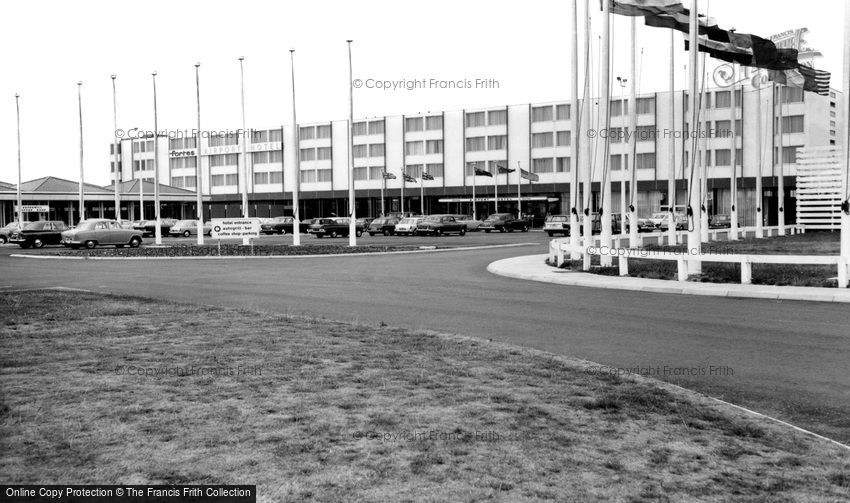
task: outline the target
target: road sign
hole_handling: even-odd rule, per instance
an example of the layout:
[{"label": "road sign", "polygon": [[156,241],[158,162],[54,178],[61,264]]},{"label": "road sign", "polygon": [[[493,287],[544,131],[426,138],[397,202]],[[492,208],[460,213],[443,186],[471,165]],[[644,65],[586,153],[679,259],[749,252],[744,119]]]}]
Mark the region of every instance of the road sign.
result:
[{"label": "road sign", "polygon": [[211,237],[214,239],[237,239],[259,237],[260,229],[260,220],[253,218],[232,218],[228,219],[211,219]]},{"label": "road sign", "polygon": [[[22,208],[21,213],[49,213],[50,209],[49,205],[22,205],[21,208]],[[15,205],[16,212],[19,206]]]}]

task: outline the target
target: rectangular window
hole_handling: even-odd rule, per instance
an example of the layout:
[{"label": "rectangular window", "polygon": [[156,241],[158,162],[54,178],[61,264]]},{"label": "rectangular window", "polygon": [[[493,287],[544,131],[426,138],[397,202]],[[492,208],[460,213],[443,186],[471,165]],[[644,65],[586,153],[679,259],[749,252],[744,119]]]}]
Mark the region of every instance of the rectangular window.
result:
[{"label": "rectangular window", "polygon": [[488,136],[488,150],[505,150],[507,147],[507,135],[497,135],[493,136]]},{"label": "rectangular window", "polygon": [[283,173],[280,171],[274,171],[269,173],[270,176],[269,181],[270,184],[279,184],[283,182]]},{"label": "rectangular window", "polygon": [[317,182],[332,182],[332,169],[319,169],[316,173]]},{"label": "rectangular window", "polygon": [[326,139],[331,138],[332,130],[330,125],[321,125],[316,127],[316,139]]},{"label": "rectangular window", "polygon": [[267,172],[255,172],[254,175],[254,185],[268,184],[269,182],[269,173]]},{"label": "rectangular window", "polygon": [[722,167],[731,166],[731,149],[717,149],[714,154],[715,160],[715,166]]},{"label": "rectangular window", "polygon": [[571,171],[571,157],[557,157],[556,160],[555,167],[556,167],[555,171],[559,173],[567,173]]},{"label": "rectangular window", "polygon": [[385,155],[384,150],[384,144],[371,144],[369,147],[369,153],[370,157],[382,157]]},{"label": "rectangular window", "polygon": [[488,112],[488,125],[492,126],[495,125],[505,125],[507,122],[507,110],[495,110]]},{"label": "rectangular window", "polygon": [[307,126],[305,127],[301,127],[299,134],[301,140],[311,140],[315,138],[315,126]]},{"label": "rectangular window", "polygon": [[443,127],[443,118],[441,114],[437,116],[431,116],[426,118],[425,121],[426,121],[425,126],[426,130],[441,130]]},{"label": "rectangular window", "polygon": [[571,131],[557,131],[556,146],[571,146]]},{"label": "rectangular window", "polygon": [[414,165],[406,165],[405,172],[410,176],[417,179],[421,178],[422,171],[424,166],[420,164]]},{"label": "rectangular window", "polygon": [[640,142],[641,141],[656,141],[657,131],[655,126],[638,126],[636,130],[636,140]]},{"label": "rectangular window", "polygon": [[224,186],[225,184],[225,175],[212,175],[211,178],[211,184],[213,187],[217,187]]},{"label": "rectangular window", "polygon": [[443,154],[443,140],[428,140],[426,143],[426,154]]},{"label": "rectangular window", "polygon": [[649,98],[637,98],[637,114],[654,114],[655,110],[655,97]]},{"label": "rectangular window", "polygon": [[570,112],[571,112],[569,104],[556,105],[556,120],[570,120],[571,117]]},{"label": "rectangular window", "polygon": [[238,184],[238,174],[226,174],[225,177],[225,184],[229,186],[237,186]]},{"label": "rectangular window", "polygon": [[384,134],[384,120],[374,121],[369,122],[369,135],[379,135]]},{"label": "rectangular window", "polygon": [[300,150],[300,161],[312,161],[316,159],[316,150],[313,148],[304,148]]},{"label": "rectangular window", "polygon": [[420,155],[424,154],[424,143],[421,141],[407,141],[405,147],[405,155]]},{"label": "rectangular window", "polygon": [[611,101],[611,116],[614,117],[622,115],[628,111],[628,100],[617,100],[615,101]]},{"label": "rectangular window", "polygon": [[355,167],[354,170],[354,180],[358,181],[363,180],[368,180],[368,168],[366,167]]},{"label": "rectangular window", "polygon": [[422,117],[412,117],[405,119],[405,123],[406,131],[411,132],[424,131],[424,122]]},{"label": "rectangular window", "polygon": [[549,132],[543,133],[534,133],[532,136],[532,148],[544,148],[553,146],[553,133]]},{"label": "rectangular window", "polygon": [[209,156],[210,167],[233,166],[238,166],[238,154],[221,154],[219,155],[215,155]]},{"label": "rectangular window", "polygon": [[426,169],[427,173],[436,178],[444,176],[444,165],[441,163],[430,163],[432,164],[427,164]]},{"label": "rectangular window", "polygon": [[278,164],[282,162],[282,154],[281,150],[274,150],[269,152],[269,163],[274,163]]},{"label": "rectangular window", "polygon": [[180,169],[189,168],[194,169],[196,165],[197,159],[194,155],[190,157],[185,157],[169,158],[169,165],[172,170],[176,169]]},{"label": "rectangular window", "polygon": [[544,122],[553,120],[553,115],[552,106],[541,106],[532,108],[532,122]]},{"label": "rectangular window", "polygon": [[625,156],[618,154],[611,154],[610,157],[610,170],[614,171],[618,171],[623,169],[624,160],[623,157]]},{"label": "rectangular window", "polygon": [[609,129],[609,133],[608,137],[610,143],[621,143],[624,141],[626,133],[628,132],[628,128],[613,127]]},{"label": "rectangular window", "polygon": [[783,117],[782,124],[782,129],[783,133],[805,133],[805,124],[803,115],[798,115],[796,116],[791,116]]},{"label": "rectangular window", "polygon": [[184,187],[187,188],[196,188],[196,177],[194,176],[187,176],[185,177],[184,178]]},{"label": "rectangular window", "polygon": [[552,173],[554,169],[554,164],[552,158],[543,158],[541,159],[533,159],[532,166],[532,171],[535,173]]},{"label": "rectangular window", "polygon": [[252,152],[252,158],[253,164],[265,164],[269,163],[269,152]]},{"label": "rectangular window", "polygon": [[282,142],[282,138],[283,138],[281,129],[275,129],[269,131],[269,141],[272,142]]},{"label": "rectangular window", "polygon": [[300,174],[301,183],[316,183],[316,170],[302,170]]},{"label": "rectangular window", "polygon": [[[782,161],[784,165],[792,164],[796,164],[797,149],[801,147],[797,146],[789,146],[787,147],[783,147],[782,151],[783,153]],[[778,153],[778,148],[776,148],[774,154],[775,156],[777,151]]]},{"label": "rectangular window", "polygon": [[355,136],[362,136],[367,134],[368,130],[368,126],[366,122],[354,122],[352,134]]},{"label": "rectangular window", "polygon": [[636,169],[656,169],[656,153],[641,153],[635,155]]},{"label": "rectangular window", "polygon": [[353,152],[354,158],[364,158],[368,157],[368,145],[363,144],[359,145],[353,145]]},{"label": "rectangular window", "polygon": [[316,149],[316,160],[328,160],[332,159],[332,147],[320,147]]},{"label": "rectangular window", "polygon": [[195,148],[195,137],[184,137],[182,138],[174,138],[169,140],[169,149],[176,150],[186,149],[190,149]]},{"label": "rectangular window", "polygon": [[252,140],[251,138],[252,143],[265,143],[269,141],[269,131],[265,130],[263,131],[253,131],[252,134]]},{"label": "rectangular window", "polygon": [[171,181],[170,186],[175,187],[181,188],[184,186],[184,182],[183,177],[171,177]]},{"label": "rectangular window", "polygon": [[485,151],[485,137],[474,137],[466,139],[466,148],[467,152]]},{"label": "rectangular window", "polygon": [[471,112],[466,114],[466,127],[480,127],[485,125],[485,112]]},{"label": "rectangular window", "polygon": [[804,101],[804,90],[800,88],[795,88],[786,86],[782,86],[782,103],[795,103]]},{"label": "rectangular window", "polygon": [[384,168],[383,166],[370,166],[369,169],[369,178],[373,180],[378,180],[382,178],[382,175]]},{"label": "rectangular window", "polygon": [[716,108],[720,109],[723,108],[731,108],[731,91],[717,91],[715,94]]}]

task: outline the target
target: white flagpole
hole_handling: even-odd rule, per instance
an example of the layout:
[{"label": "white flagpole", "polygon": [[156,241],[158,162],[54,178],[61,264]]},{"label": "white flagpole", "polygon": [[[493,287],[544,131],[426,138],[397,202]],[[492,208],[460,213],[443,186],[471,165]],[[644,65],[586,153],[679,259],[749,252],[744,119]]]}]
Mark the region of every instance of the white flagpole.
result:
[{"label": "white flagpole", "polygon": [[[692,0],[690,9],[689,36],[690,53],[689,76],[690,121],[689,136],[691,136],[690,163],[691,175],[689,181],[689,226],[687,238],[688,250],[700,250],[701,242],[701,187],[699,169],[700,164],[696,151],[698,144],[698,139],[696,135],[700,118],[698,97],[700,90],[698,82],[700,77],[698,50],[698,0]],[[692,258],[687,262],[688,275],[702,274],[702,264],[698,258]]]},{"label": "white flagpole", "polygon": [[120,180],[120,173],[119,164],[120,162],[118,150],[120,145],[117,134],[117,98],[116,83],[115,81],[117,76],[113,74],[111,77],[113,90],[113,117],[115,141],[114,146],[114,170],[113,174],[114,190],[115,216],[116,220],[121,221],[121,206],[119,186]]},{"label": "white flagpole", "polygon": [[[602,54],[600,60],[601,89],[600,98],[600,112],[604,131],[608,132],[610,128],[610,116],[609,112],[610,102],[610,7],[609,1],[604,1],[602,17],[603,28],[602,33]],[[606,157],[608,153],[608,139],[602,139],[597,136],[597,158],[605,167],[603,177],[605,181],[602,188],[603,196],[601,246],[612,246],[612,204],[610,166]],[[610,255],[602,255],[599,264],[603,267],[611,266],[613,260]]]},{"label": "white flagpole", "polygon": [[157,98],[156,87],[156,80],[157,72],[152,72],[153,90],[154,120],[154,201],[155,225],[155,245],[162,245],[161,220],[161,212],[159,196],[159,179],[158,132]]},{"label": "white flagpole", "polygon": [[[23,229],[24,221],[23,219],[22,190],[21,186],[22,182],[21,157],[20,111],[19,102],[20,95],[15,93],[16,109],[17,135],[17,162],[18,168],[17,172],[18,176],[18,181],[16,190],[17,210],[17,217],[19,229]],[[73,225],[73,221],[69,221],[69,225]]]},{"label": "white flagpole", "polygon": [[778,101],[778,176],[777,180],[778,224],[778,236],[785,236],[784,194],[784,176],[783,131],[783,123],[782,98],[783,86],[775,86],[777,90],[774,94],[775,100]]},{"label": "white flagpole", "polygon": [[[672,135],[668,140],[668,211],[668,245],[673,246],[678,245],[678,238],[676,224],[675,212],[677,195],[676,184],[676,169],[675,156],[676,144],[675,135]],[[675,128],[675,31],[670,29],[669,82],[669,127],[672,132]]]},{"label": "white flagpole", "polygon": [[195,172],[196,182],[196,202],[197,234],[197,245],[204,245],[204,231],[203,204],[201,174],[201,119],[200,102],[199,79],[199,71],[200,63],[195,63],[196,85],[196,99],[197,121],[197,132],[195,136],[196,162]]},{"label": "white flagpole", "polygon": [[473,188],[472,197],[473,220],[477,220],[477,216],[476,193],[476,181],[477,177],[475,171],[478,165],[477,161],[473,164],[472,183],[473,181],[472,190]]},{"label": "white flagpole", "polygon": [[[583,209],[584,213],[583,222],[584,248],[588,248],[593,246],[592,199],[592,163],[593,144],[588,138],[584,138],[585,155],[579,157],[582,171],[585,177],[584,188],[583,186],[585,203]],[[590,71],[591,61],[591,29],[590,0],[585,0],[584,7],[585,16],[584,43],[584,51],[585,63],[584,68],[585,78],[584,82],[582,123],[584,123],[583,131],[589,131],[592,125],[593,101],[591,94],[591,75]],[[590,270],[590,255],[585,253],[583,257],[583,270]]]},{"label": "white flagpole", "polygon": [[[579,74],[578,57],[579,59],[578,38],[578,0],[570,2],[571,8],[572,47],[571,54],[571,98],[570,107],[571,133],[571,147],[572,157],[570,183],[570,244],[574,250],[579,246],[580,233],[578,218],[579,181],[578,166],[579,157],[578,152],[581,144],[578,118],[579,114],[578,84]],[[580,256],[579,252],[573,251],[571,255],[571,260],[578,260]]]},{"label": "white flagpole", "polygon": [[425,179],[424,178],[420,176],[419,183],[420,181],[420,214],[424,216],[425,214],[424,191],[424,183]]},{"label": "white flagpole", "polygon": [[348,142],[349,159],[348,180],[348,189],[349,209],[348,213],[349,223],[349,246],[356,246],[357,242],[356,227],[354,173],[353,138],[353,72],[351,46],[352,40],[347,40],[348,47],[349,67],[349,103]]},{"label": "white flagpole", "polygon": [[[239,140],[242,152],[241,159],[241,169],[238,178],[241,186],[242,200],[243,218],[249,218],[248,185],[248,161],[247,144],[251,137],[246,130],[245,107],[244,74],[244,56],[238,58],[240,66],[241,107],[242,123],[242,134]],[[250,245],[250,238],[243,237],[242,245]]]},{"label": "white flagpole", "polygon": [[517,171],[518,175],[517,184],[517,218],[522,218],[521,190],[522,173],[520,161],[517,161]]},{"label": "white flagpole", "polygon": [[[701,198],[700,202],[701,222],[701,242],[709,242],[709,232],[708,209],[704,203],[707,193],[707,182],[710,165],[708,162],[710,155],[708,148],[708,136],[710,127],[706,127],[700,139],[700,168]],[[700,124],[710,124],[710,110],[707,106],[709,95],[705,84],[707,80],[705,74],[705,68],[706,54],[702,53],[700,72],[702,79],[700,88],[703,96],[701,110],[703,117]]]},{"label": "white flagpole", "polygon": [[[78,88],[78,99],[79,121],[79,130],[80,146],[79,150],[80,168],[79,193],[79,220],[81,221],[85,219],[85,209],[84,186],[84,164],[83,141],[83,123],[81,97],[81,91],[82,81],[77,82]],[[20,211],[23,208],[19,208]]]},{"label": "white flagpole", "polygon": [[[631,81],[630,92],[630,110],[629,125],[631,137],[629,150],[631,170],[630,197],[630,205],[628,209],[630,218],[629,241],[629,248],[635,248],[641,246],[640,238],[638,234],[637,215],[637,175],[636,171],[637,167],[636,159],[637,151],[636,145],[637,141],[637,82],[636,59],[636,18],[632,16],[630,31],[630,59],[630,77]],[[625,207],[622,214],[625,216]]]},{"label": "white flagpole", "polygon": [[764,238],[763,223],[763,183],[762,178],[764,151],[764,143],[762,137],[763,131],[762,124],[763,120],[761,82],[758,82],[757,97],[757,110],[756,114],[757,120],[757,148],[758,154],[756,180],[756,225],[755,238]]},{"label": "white flagpole", "polygon": [[[144,213],[144,201],[143,178],[143,172],[140,168],[138,177],[139,185],[139,203],[140,207],[139,218],[140,222],[145,220]],[[135,170],[135,165],[134,152],[135,146],[133,140],[130,140],[129,144],[130,146],[130,159],[131,169]]]},{"label": "white flagpole", "polygon": [[291,76],[292,94],[292,146],[293,154],[289,157],[292,159],[294,176],[292,178],[293,216],[293,246],[300,246],[300,215],[299,208],[300,204],[299,199],[300,182],[299,131],[297,120],[296,107],[294,59],[295,49],[290,49]]},{"label": "white flagpole", "polygon": [[844,168],[842,172],[843,200],[841,215],[840,248],[840,254],[844,259],[843,267],[839,267],[838,282],[838,288],[848,287],[848,270],[850,266],[850,98],[850,49],[850,6],[845,2],[844,62],[843,87],[843,112]]},{"label": "white flagpole", "polygon": [[496,167],[495,172],[493,175],[494,183],[494,214],[499,212],[498,211],[498,167]]},{"label": "white flagpole", "polygon": [[730,209],[730,227],[729,240],[738,240],[739,236],[737,201],[737,91],[736,87],[737,77],[737,67],[734,63],[732,66],[732,80],[731,103],[732,117],[730,122],[731,128],[731,153],[730,200],[731,204]]}]

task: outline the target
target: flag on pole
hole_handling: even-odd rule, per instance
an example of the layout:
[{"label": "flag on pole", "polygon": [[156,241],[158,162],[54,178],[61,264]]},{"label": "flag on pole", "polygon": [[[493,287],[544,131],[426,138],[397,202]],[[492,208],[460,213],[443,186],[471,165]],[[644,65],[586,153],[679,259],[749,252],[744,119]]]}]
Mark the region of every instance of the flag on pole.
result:
[{"label": "flag on pole", "polygon": [[474,169],[475,176],[480,176],[493,177],[493,174],[488,171],[482,169],[476,168]]},{"label": "flag on pole", "polygon": [[416,178],[413,177],[406,173],[404,173],[403,176],[405,181],[408,182],[416,182]]},{"label": "flag on pole", "polygon": [[423,180],[433,180],[435,179],[434,176],[426,172],[423,172],[421,176]]},{"label": "flag on pole", "polygon": [[801,64],[797,68],[783,71],[773,70],[768,71],[770,80],[790,87],[801,88],[805,91],[813,92],[821,95],[828,96],[831,76],[830,72],[815,69]]},{"label": "flag on pole", "polygon": [[[670,14],[680,12],[686,10],[681,2],[677,0],[609,0],[610,13],[615,14],[635,17],[661,14]],[[601,5],[604,0],[599,0]]]},{"label": "flag on pole", "polygon": [[[732,63],[736,63],[743,66],[754,67],[772,70],[791,70],[799,66],[798,59],[798,51],[794,49],[780,49],[771,41],[754,35],[726,32],[726,36],[699,37],[699,51],[704,52],[713,58]],[[685,40],[685,50],[689,50],[689,41]],[[717,40],[724,37],[728,40]]]},{"label": "flag on pole", "polygon": [[395,174],[387,172],[388,171],[383,171],[382,175],[384,179],[395,179],[397,178]]},{"label": "flag on pole", "polygon": [[502,174],[506,174],[515,172],[515,169],[512,169],[504,167],[500,165],[498,165],[498,173]]},{"label": "flag on pole", "polygon": [[539,180],[539,175],[535,174],[523,169],[520,169],[520,176],[524,179],[534,182]]}]

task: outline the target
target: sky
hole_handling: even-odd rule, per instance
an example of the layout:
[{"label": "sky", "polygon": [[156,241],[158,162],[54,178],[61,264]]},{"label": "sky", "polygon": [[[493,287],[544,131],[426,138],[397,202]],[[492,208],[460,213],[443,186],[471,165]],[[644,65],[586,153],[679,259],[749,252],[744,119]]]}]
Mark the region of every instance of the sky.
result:
[{"label": "sky", "polygon": [[[354,92],[354,118],[565,100],[570,99],[570,0],[502,3],[482,0],[410,2],[380,0],[287,2],[275,1],[147,1],[143,3],[93,0],[81,2],[47,0],[5,3],[0,43],[4,50],[5,69],[0,76],[0,181],[17,183],[16,93],[20,94],[22,168],[24,181],[50,175],[78,181],[80,140],[77,82],[81,80],[85,181],[102,185],[109,184],[109,145],[114,136],[112,74],[117,75],[118,129],[153,130],[153,71],[157,72],[158,129],[179,130],[196,128],[195,63],[200,62],[202,130],[234,130],[241,126],[239,57],[244,56],[247,128],[273,128],[292,122],[289,49],[295,48],[298,123],[348,119],[348,39],[352,39],[353,76],[364,84]],[[843,3],[839,0],[700,0],[699,11],[715,18],[720,26],[765,37],[791,29],[809,27],[808,44],[824,53],[817,67],[833,72],[832,86],[840,88],[843,51]],[[668,85],[669,31],[638,24],[637,38],[639,61],[639,92],[665,91]],[[613,15],[612,78],[628,76],[628,18]],[[473,88],[379,89],[376,82],[416,79],[471,82]],[[676,36],[677,89],[686,88],[685,54],[681,35]],[[598,0],[590,0],[593,17],[593,41],[602,34]],[[481,79],[484,87],[474,88],[476,79]],[[615,80],[612,93],[621,92]]]}]

